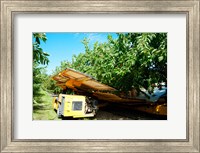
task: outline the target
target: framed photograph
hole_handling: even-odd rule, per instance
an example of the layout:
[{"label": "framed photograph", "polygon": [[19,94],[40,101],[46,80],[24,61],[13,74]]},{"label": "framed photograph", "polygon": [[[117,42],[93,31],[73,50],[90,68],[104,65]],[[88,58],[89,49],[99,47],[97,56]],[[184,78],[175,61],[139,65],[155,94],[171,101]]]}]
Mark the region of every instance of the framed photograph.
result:
[{"label": "framed photograph", "polygon": [[[0,77],[1,93],[1,152],[199,152],[199,69],[199,0],[193,1],[156,1],[152,0],[142,1],[133,0],[127,1],[97,1],[93,0],[79,1],[48,1],[44,0],[40,1],[29,0],[19,1],[1,0],[1,73]],[[163,117],[155,118],[150,115],[145,116],[134,113],[134,119],[132,108]],[[162,93],[157,97],[157,92]],[[63,93],[58,95],[62,89]]]}]

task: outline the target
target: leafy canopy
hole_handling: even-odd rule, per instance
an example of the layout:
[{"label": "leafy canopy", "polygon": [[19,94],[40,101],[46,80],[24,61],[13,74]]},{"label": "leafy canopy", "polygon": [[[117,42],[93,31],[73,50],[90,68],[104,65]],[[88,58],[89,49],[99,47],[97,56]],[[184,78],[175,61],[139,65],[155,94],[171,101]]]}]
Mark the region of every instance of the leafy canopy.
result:
[{"label": "leafy canopy", "polygon": [[102,43],[96,42],[92,48],[89,47],[89,40],[85,38],[82,42],[85,47],[85,52],[73,57],[72,63],[63,61],[61,66],[56,69],[60,70],[67,67],[73,68],[82,72],[90,75],[94,77],[99,81],[103,83],[113,87],[121,91],[128,91],[134,88],[140,91],[141,88],[148,90],[150,94],[153,90],[153,85],[157,83],[159,84],[163,82],[167,83],[167,33],[118,33],[118,39],[113,39],[111,35],[108,35],[108,42]]},{"label": "leafy canopy", "polygon": [[46,87],[44,83],[47,78],[50,78],[46,75],[45,68],[46,67],[41,67],[41,65],[48,65],[49,60],[48,58],[49,54],[45,52],[43,52],[43,50],[40,46],[41,41],[46,42],[47,38],[45,33],[33,33],[33,97],[34,103],[40,102],[42,100],[40,100],[42,96],[41,93],[42,90],[46,90]]},{"label": "leafy canopy", "polygon": [[49,54],[45,52],[44,52],[42,48],[40,46],[41,41],[46,42],[47,40],[46,34],[44,33],[33,33],[34,42],[33,43],[33,60],[34,62],[40,64],[45,65],[47,64],[48,66],[49,60],[48,58]]}]

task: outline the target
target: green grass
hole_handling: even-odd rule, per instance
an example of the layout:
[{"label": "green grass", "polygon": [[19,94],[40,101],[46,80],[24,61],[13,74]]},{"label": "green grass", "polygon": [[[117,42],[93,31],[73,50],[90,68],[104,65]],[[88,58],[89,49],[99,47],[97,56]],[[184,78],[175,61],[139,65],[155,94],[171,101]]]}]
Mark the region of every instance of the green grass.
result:
[{"label": "green grass", "polygon": [[[52,102],[53,98],[47,91],[42,90],[37,94],[38,95],[34,97],[35,101],[33,103],[33,120],[61,120],[61,118],[59,118],[58,119],[57,114],[54,110],[52,106]],[[78,120],[97,120],[94,118],[78,118]]]},{"label": "green grass", "polygon": [[52,105],[52,101],[53,99],[49,93],[45,91],[40,91],[40,94],[34,98],[35,100],[33,104],[33,120],[59,120],[56,113],[53,109]]}]

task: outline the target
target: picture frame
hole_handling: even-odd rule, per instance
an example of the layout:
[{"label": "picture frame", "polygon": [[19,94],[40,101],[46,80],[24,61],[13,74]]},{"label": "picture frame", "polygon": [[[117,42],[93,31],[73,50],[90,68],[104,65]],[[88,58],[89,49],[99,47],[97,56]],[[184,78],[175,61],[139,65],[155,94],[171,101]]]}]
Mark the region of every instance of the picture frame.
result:
[{"label": "picture frame", "polygon": [[[0,77],[1,83],[1,134],[0,132],[1,138],[1,152],[200,152],[199,145],[199,100],[199,88],[200,90],[199,81],[199,69],[200,71],[199,62],[199,0],[191,1],[180,1],[176,0],[168,1],[164,0],[160,1],[149,0],[145,1],[132,0],[122,1],[117,0],[113,1],[95,1],[91,0],[79,1],[67,1],[51,0],[33,1],[27,0],[21,1],[1,0],[1,70],[0,68],[1,73]],[[33,13],[37,14],[48,13],[122,13],[134,13],[161,14],[165,13],[174,14],[186,14],[187,18],[187,32],[186,36],[187,40],[186,44],[187,48],[187,60],[186,72],[187,80],[186,84],[187,88],[187,101],[186,103],[187,107],[186,114],[187,140],[181,140],[175,139],[171,140],[158,140],[154,139],[136,140],[99,139],[91,140],[54,140],[56,139],[48,140],[43,139],[41,140],[16,140],[13,136],[13,120],[14,116],[13,112],[15,99],[13,98],[15,93],[14,88],[14,77],[13,61],[14,57],[13,50],[13,26],[14,15],[19,13]]]}]

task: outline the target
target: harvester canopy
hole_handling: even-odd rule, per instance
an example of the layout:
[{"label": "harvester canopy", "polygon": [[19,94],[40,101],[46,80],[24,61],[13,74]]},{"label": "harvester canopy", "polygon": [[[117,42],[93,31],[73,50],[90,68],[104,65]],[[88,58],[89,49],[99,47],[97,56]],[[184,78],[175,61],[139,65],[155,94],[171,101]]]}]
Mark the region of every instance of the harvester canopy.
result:
[{"label": "harvester canopy", "polygon": [[[160,95],[153,99],[152,101],[147,99],[144,94],[142,96],[142,94],[138,96],[135,95],[131,97],[126,97],[121,93],[114,88],[99,82],[95,79],[92,77],[88,75],[75,70],[70,68],[67,68],[51,78],[56,81],[56,85],[60,87],[65,90],[65,89],[69,88],[79,94],[92,96],[98,98],[96,99],[105,101],[114,102],[137,102],[141,103],[148,102],[155,102],[158,97],[159,99]],[[150,94],[150,99],[152,99],[151,96]]]},{"label": "harvester canopy", "polygon": [[95,91],[113,91],[117,90],[107,85],[101,83],[97,81],[92,77],[88,75],[77,71],[69,68],[66,69],[62,71],[58,74],[52,77],[56,82],[57,80],[57,85],[64,89],[67,87],[73,89],[75,91],[81,90],[85,91],[86,90],[90,90],[94,92]]},{"label": "harvester canopy", "polygon": [[56,81],[56,85],[62,88],[62,89],[66,89],[69,88],[81,94],[91,95],[91,96],[95,97],[100,100],[108,101],[113,102],[140,102],[140,101],[144,102],[144,100],[139,99],[135,98],[133,99],[123,98],[116,94],[118,91],[114,88],[99,82],[95,79],[92,77],[88,75],[75,70],[70,68],[67,68],[51,78]]}]

